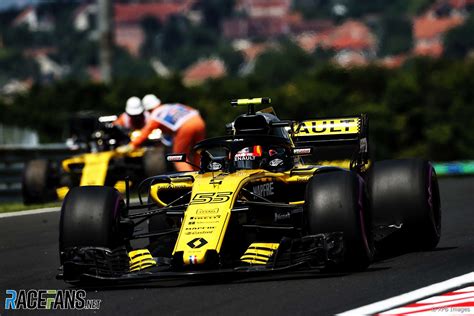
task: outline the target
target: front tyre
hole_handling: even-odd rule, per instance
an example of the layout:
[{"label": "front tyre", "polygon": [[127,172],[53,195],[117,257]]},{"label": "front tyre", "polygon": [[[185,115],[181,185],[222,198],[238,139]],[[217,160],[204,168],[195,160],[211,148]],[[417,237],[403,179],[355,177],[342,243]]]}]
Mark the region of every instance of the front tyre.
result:
[{"label": "front tyre", "polygon": [[354,173],[346,171],[339,171],[316,175],[309,181],[306,190],[306,195],[305,210],[307,217],[307,225],[310,234],[314,234],[336,232],[343,232],[344,252],[343,261],[336,265],[336,270],[341,270],[358,271],[366,269],[371,262],[373,257],[372,240],[370,229],[370,216],[364,184],[363,180]]},{"label": "front tyre", "polygon": [[59,243],[61,259],[61,263],[63,263],[63,251],[68,248],[77,247],[104,247],[112,249],[124,245],[124,239],[120,231],[120,214],[123,206],[123,202],[118,191],[112,187],[91,186],[73,187],[67,194],[61,208],[60,224]]}]

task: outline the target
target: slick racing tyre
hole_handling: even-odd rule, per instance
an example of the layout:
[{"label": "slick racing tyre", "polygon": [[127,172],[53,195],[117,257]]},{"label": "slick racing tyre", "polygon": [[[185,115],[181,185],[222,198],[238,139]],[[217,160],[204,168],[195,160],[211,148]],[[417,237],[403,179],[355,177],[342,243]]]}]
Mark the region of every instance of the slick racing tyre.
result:
[{"label": "slick racing tyre", "polygon": [[333,172],[316,175],[309,181],[306,190],[306,195],[305,210],[308,229],[310,234],[337,232],[343,232],[344,248],[344,254],[343,261],[335,265],[336,270],[353,271],[358,271],[366,269],[371,262],[373,257],[372,240],[370,229],[370,215],[368,211],[368,203],[363,181],[359,176],[354,173],[346,171]]},{"label": "slick racing tyre", "polygon": [[123,237],[120,231],[120,218],[123,202],[118,191],[110,187],[90,186],[74,187],[67,194],[61,208],[59,240],[60,252],[67,248],[76,247],[104,247],[112,249],[116,247],[124,245]]},{"label": "slick racing tyre", "polygon": [[[429,162],[417,159],[407,159],[405,160],[391,160],[376,162],[369,172],[368,179],[368,187],[374,222],[374,229],[390,226],[399,228],[387,241],[393,240],[403,251],[416,250],[427,250],[435,248],[439,242],[441,231],[441,212],[439,188],[435,171]],[[382,247],[385,245],[382,240]]]},{"label": "slick racing tyre", "polygon": [[23,174],[22,181],[22,192],[24,204],[28,205],[30,204],[51,202],[58,199],[55,188],[56,184],[55,177],[55,171],[52,163],[47,160],[39,159],[37,160],[32,160],[26,163]]}]

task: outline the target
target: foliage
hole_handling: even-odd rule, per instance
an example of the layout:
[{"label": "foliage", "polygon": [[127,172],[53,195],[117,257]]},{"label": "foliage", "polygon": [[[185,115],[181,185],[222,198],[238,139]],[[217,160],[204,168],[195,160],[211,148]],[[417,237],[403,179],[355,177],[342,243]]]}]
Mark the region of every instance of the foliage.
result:
[{"label": "foliage", "polygon": [[382,33],[380,37],[381,41],[380,40],[379,54],[380,56],[395,55],[408,52],[412,47],[413,36],[412,29],[412,23],[408,17],[397,15],[386,15],[381,20]]},{"label": "foliage", "polygon": [[30,77],[34,79],[38,78],[39,72],[38,66],[33,60],[24,58],[18,51],[7,49],[0,49],[0,86],[8,82],[11,78],[22,79],[26,79]]},{"label": "foliage", "polygon": [[472,15],[464,24],[457,27],[453,29],[446,34],[445,43],[445,56],[452,58],[463,58],[469,53],[474,50],[474,38],[472,35],[474,31],[474,18]]},{"label": "foliage", "polygon": [[[231,74],[236,74],[243,60],[243,58],[240,53],[233,50],[229,42],[224,40],[219,36],[218,29],[212,28],[205,25],[195,25],[185,17],[181,16],[172,16],[164,25],[153,30],[150,28],[146,33],[146,39],[142,51],[142,57],[148,58],[155,57],[163,61],[166,65],[174,70],[182,70],[194,63],[197,59],[212,57],[218,57],[222,58]],[[200,5],[203,5],[208,2],[204,2]]]},{"label": "foliage", "polygon": [[[371,141],[376,158],[387,158],[417,156],[437,160],[474,159],[474,134],[469,130],[474,124],[474,61],[459,61],[415,59],[409,61],[403,69],[388,69],[372,66],[360,68],[343,69],[327,63],[319,63],[312,65],[300,64],[297,72],[290,73],[270,63],[255,74],[244,79],[231,77],[211,81],[201,86],[184,88],[179,77],[167,79],[153,78],[138,80],[130,78],[118,80],[110,87],[91,83],[65,82],[45,87],[34,86],[29,94],[16,97],[12,104],[0,104],[1,121],[37,129],[41,134],[42,141],[59,141],[64,138],[68,119],[73,113],[82,110],[94,110],[104,114],[119,113],[123,111],[125,100],[132,95],[142,96],[148,93],[155,93],[165,102],[183,102],[199,109],[206,120],[209,137],[224,133],[224,124],[231,121],[241,110],[229,107],[229,99],[241,97],[268,96],[272,97],[274,107],[281,118],[298,120],[322,116],[350,115],[356,113],[368,113],[370,119]],[[275,51],[274,61],[284,68],[284,63]],[[289,57],[288,62],[293,63]]]},{"label": "foliage", "polygon": [[205,27],[209,29],[219,30],[220,29],[223,18],[230,16],[232,12],[234,5],[234,0],[202,0],[200,3],[201,9],[203,13],[204,23]]},{"label": "foliage", "polygon": [[265,52],[257,59],[254,71],[254,76],[265,85],[272,86],[286,82],[307,69],[313,65],[313,58],[302,50],[299,46],[288,40],[283,40],[279,47]]}]

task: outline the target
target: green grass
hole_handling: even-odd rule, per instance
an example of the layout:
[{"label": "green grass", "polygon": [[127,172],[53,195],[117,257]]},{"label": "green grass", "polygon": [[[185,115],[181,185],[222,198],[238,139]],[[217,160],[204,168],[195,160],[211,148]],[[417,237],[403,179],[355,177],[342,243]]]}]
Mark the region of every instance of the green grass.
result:
[{"label": "green grass", "polygon": [[19,202],[4,203],[0,203],[0,213],[13,212],[36,209],[46,208],[53,207],[58,207],[62,204],[61,203],[60,201],[56,202],[48,203],[44,204],[40,204],[24,205],[23,203]]}]

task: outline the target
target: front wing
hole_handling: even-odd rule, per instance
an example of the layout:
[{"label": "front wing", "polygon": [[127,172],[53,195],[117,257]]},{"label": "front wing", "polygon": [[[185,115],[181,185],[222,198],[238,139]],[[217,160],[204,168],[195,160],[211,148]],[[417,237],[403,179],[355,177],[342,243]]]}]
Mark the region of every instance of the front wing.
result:
[{"label": "front wing", "polygon": [[128,263],[128,252],[124,247],[111,250],[107,248],[91,247],[73,248],[66,251],[62,270],[56,277],[72,284],[90,285],[123,284],[143,283],[164,280],[177,280],[181,279],[196,280],[211,280],[215,277],[222,278],[236,279],[273,274],[286,271],[295,271],[300,270],[307,271],[325,268],[330,265],[339,263],[342,259],[344,252],[342,233],[336,232],[307,236],[300,238],[282,240],[279,249],[266,264],[246,264],[242,262],[228,268],[190,269],[175,265],[173,258],[153,258],[157,264],[151,267],[135,272],[130,272],[130,267]]}]

